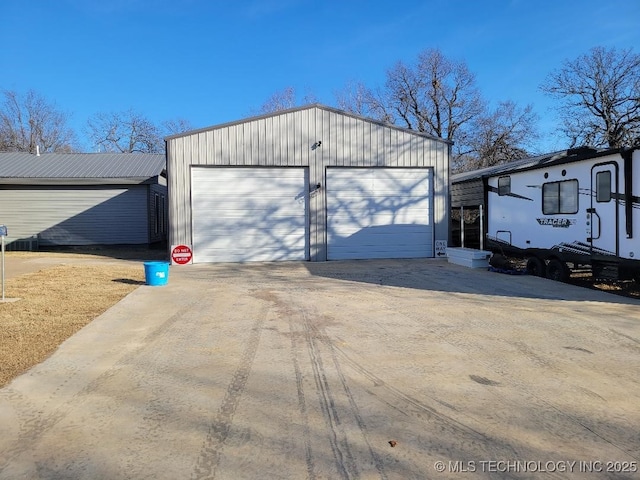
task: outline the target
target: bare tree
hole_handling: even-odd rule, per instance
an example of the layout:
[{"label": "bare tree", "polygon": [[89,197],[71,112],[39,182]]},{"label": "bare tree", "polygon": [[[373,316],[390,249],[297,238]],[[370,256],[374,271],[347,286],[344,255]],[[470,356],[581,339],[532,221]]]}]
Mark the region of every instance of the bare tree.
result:
[{"label": "bare tree", "polygon": [[475,83],[475,78],[464,62],[448,60],[438,49],[430,49],[421,53],[414,64],[410,65],[400,62],[387,71],[387,79],[383,88],[369,89],[358,83],[350,83],[346,89],[337,94],[338,104],[345,110],[436,136],[454,142],[452,163],[455,170],[466,170],[526,156],[525,147],[535,139],[535,124],[537,119],[529,105],[522,110],[514,102],[502,102],[495,112],[489,112]]},{"label": "bare tree", "polygon": [[137,153],[160,153],[164,151],[164,142],[159,128],[143,115],[130,109],[124,112],[98,113],[88,120],[88,135],[95,147],[104,152]]},{"label": "bare tree", "polygon": [[431,134],[449,140],[455,140],[459,130],[484,111],[484,103],[475,84],[475,77],[468,69],[465,63],[448,60],[438,49],[431,49],[420,53],[414,66],[399,62],[387,72],[387,78],[384,89],[361,94],[367,108],[376,118],[398,124],[407,128]]},{"label": "bare tree", "polygon": [[35,91],[30,90],[22,96],[15,91],[3,90],[4,101],[0,107],[0,151],[14,151],[36,153],[37,148],[42,152],[70,152],[75,150],[76,137],[74,131],[67,126],[67,115],[56,108],[55,104],[50,103]]},{"label": "bare tree", "polygon": [[521,108],[511,101],[506,101],[500,103],[494,111],[477,117],[473,120],[472,125],[462,143],[468,146],[469,150],[462,153],[453,167],[454,171],[472,170],[501,164],[527,157],[533,149],[533,141],[539,138],[536,126],[538,118],[531,105]]},{"label": "bare tree", "polygon": [[551,73],[541,87],[542,91],[561,101],[559,109],[564,126],[564,132],[570,139],[573,146],[580,145],[603,146],[618,148],[640,143],[640,55],[632,53],[632,49],[622,50],[595,47],[585,54],[572,61],[565,61],[562,68]]},{"label": "bare tree", "polygon": [[177,119],[168,120],[161,123],[162,137],[171,135],[178,134],[191,130],[193,130],[193,127],[189,121],[183,118],[175,118]]},{"label": "bare tree", "polygon": [[360,82],[351,81],[341,90],[336,91],[334,94],[336,98],[338,108],[342,110],[366,117],[372,117],[375,115],[369,108],[376,103],[371,97],[372,93],[365,85]]},{"label": "bare tree", "polygon": [[[294,87],[289,86],[272,94],[258,110],[258,114],[266,114],[288,109],[293,108],[298,104],[296,91]],[[308,104],[318,102],[315,96],[312,92],[308,91],[302,99],[301,104]]]}]

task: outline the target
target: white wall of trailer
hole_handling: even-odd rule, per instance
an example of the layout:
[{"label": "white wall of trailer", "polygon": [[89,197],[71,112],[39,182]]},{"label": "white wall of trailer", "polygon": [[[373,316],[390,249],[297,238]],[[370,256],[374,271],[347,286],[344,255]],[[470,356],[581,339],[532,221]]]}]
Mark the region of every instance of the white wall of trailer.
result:
[{"label": "white wall of trailer", "polygon": [[[633,174],[625,173],[625,160],[621,154],[617,153],[523,171],[516,171],[487,178],[488,223],[487,228],[488,238],[502,241],[520,249],[559,249],[587,254],[591,252],[631,259],[640,259],[640,206],[638,198],[640,191],[640,150],[634,150],[631,155],[631,165],[627,164],[626,169],[632,168]],[[628,184],[628,178],[634,179]]]}]

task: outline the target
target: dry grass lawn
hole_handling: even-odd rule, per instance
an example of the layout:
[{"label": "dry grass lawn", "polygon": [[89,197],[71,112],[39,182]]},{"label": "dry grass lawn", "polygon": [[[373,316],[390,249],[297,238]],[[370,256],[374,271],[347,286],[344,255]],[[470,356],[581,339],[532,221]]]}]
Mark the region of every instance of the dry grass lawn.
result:
[{"label": "dry grass lawn", "polygon": [[50,356],[61,343],[116,303],[144,282],[144,268],[139,264],[112,263],[108,264],[67,264],[54,266],[5,280],[5,298],[21,298],[16,302],[0,303],[0,386],[6,385],[9,381]]}]

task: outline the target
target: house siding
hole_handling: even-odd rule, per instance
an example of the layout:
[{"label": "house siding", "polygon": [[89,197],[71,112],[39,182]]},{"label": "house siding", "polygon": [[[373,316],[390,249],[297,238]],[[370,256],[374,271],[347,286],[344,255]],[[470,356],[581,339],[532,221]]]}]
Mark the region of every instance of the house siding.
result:
[{"label": "house siding", "polygon": [[[449,228],[449,166],[450,144],[446,141],[411,132],[321,106],[313,106],[279,113],[264,117],[167,138],[167,168],[169,199],[169,242],[173,245],[191,242],[191,166],[207,165],[226,166],[258,166],[309,167],[309,185],[326,184],[326,168],[334,166],[355,167],[432,167],[435,173],[433,185],[435,238],[447,240]],[[310,215],[311,261],[326,261],[326,193],[323,187],[318,195],[311,196],[309,203]],[[319,148],[312,148],[317,141],[323,142]]]},{"label": "house siding", "polygon": [[0,186],[0,201],[3,222],[8,228],[7,243],[36,238],[40,246],[114,244],[146,244],[149,240],[147,209],[147,196],[148,189],[146,185],[121,187],[113,186],[106,187],[94,186],[13,186]]}]

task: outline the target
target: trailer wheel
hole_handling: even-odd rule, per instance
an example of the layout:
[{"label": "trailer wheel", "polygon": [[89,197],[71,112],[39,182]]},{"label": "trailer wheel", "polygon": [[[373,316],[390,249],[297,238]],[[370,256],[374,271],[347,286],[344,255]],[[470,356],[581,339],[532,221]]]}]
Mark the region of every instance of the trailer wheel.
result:
[{"label": "trailer wheel", "polygon": [[570,274],[570,271],[567,265],[563,262],[555,258],[550,260],[547,266],[546,275],[549,279],[562,282],[566,282],[569,278]]},{"label": "trailer wheel", "polygon": [[528,274],[541,277],[545,277],[545,264],[540,258],[536,257],[531,257],[527,260],[526,269]]}]

